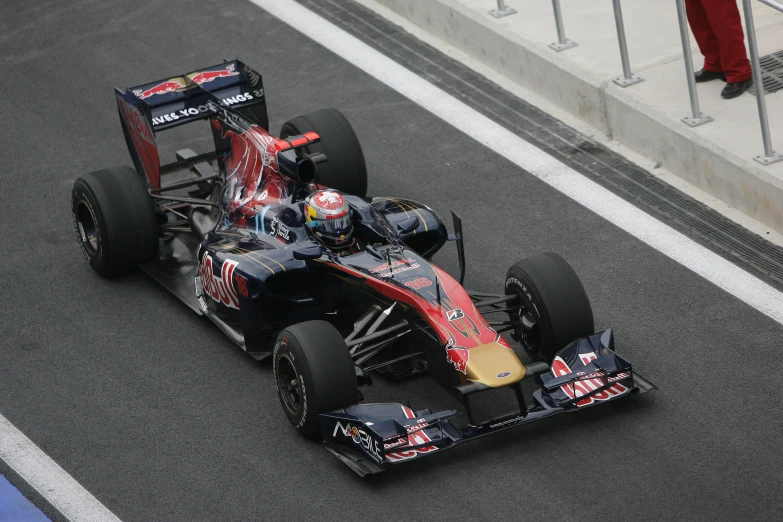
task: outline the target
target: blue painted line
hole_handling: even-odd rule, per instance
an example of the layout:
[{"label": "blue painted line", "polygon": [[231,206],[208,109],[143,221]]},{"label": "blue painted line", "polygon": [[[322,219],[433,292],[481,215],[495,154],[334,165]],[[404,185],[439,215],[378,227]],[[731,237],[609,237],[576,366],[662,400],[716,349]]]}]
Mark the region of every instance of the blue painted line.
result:
[{"label": "blue painted line", "polygon": [[0,521],[31,522],[51,522],[49,518],[22,495],[23,494],[6,480],[4,476],[0,475]]}]

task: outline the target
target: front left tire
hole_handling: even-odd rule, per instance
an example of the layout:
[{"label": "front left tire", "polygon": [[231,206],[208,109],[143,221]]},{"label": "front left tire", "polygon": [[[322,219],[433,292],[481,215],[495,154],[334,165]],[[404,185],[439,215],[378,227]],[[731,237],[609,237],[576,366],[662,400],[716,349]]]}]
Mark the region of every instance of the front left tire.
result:
[{"label": "front left tire", "polygon": [[355,368],[345,341],[335,327],[323,320],[313,320],[289,326],[278,335],[273,354],[273,372],[281,405],[290,423],[306,438],[317,440],[321,438],[320,414],[348,407],[358,402],[359,393]]}]

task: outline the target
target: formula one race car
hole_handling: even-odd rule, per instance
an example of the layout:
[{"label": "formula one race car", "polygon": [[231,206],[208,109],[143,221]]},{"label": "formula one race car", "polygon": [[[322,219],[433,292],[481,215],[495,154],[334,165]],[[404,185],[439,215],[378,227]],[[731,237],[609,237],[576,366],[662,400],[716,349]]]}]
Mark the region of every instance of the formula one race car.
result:
[{"label": "formula one race car", "polygon": [[[655,388],[614,351],[612,330],[595,333],[590,302],[574,270],[560,257],[550,252],[523,259],[508,269],[502,294],[468,292],[462,288],[465,266],[461,221],[453,214],[453,235],[432,209],[410,200],[367,196],[367,174],[362,149],[350,124],[338,110],[325,109],[297,117],[283,124],[279,139],[270,134],[261,74],[237,60],[116,93],[122,127],[136,169],[121,167],[90,173],[76,180],[72,192],[73,214],[79,242],[89,263],[101,276],[117,276],[138,266],[200,314],[205,315],[256,360],[271,356],[280,402],[290,423],[305,437],[323,439],[327,449],[361,475],[379,472],[392,465],[451,448],[456,444],[564,412],[570,412]],[[371,384],[374,373],[395,379],[426,372],[462,404],[464,412],[416,410],[399,403],[363,404],[359,387]],[[198,120],[209,120],[215,149],[202,154],[180,149],[176,161],[161,166],[156,139],[162,130]],[[461,275],[457,280],[429,261],[447,240],[456,241]],[[504,337],[507,331],[536,362],[524,365]],[[511,411],[495,412],[502,399],[510,399]]]}]

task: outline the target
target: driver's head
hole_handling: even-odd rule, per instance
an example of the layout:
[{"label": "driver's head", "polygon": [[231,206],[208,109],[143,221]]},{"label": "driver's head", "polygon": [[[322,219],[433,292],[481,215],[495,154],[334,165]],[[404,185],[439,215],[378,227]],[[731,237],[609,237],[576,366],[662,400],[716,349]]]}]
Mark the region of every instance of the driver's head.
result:
[{"label": "driver's head", "polygon": [[317,239],[328,247],[337,248],[348,246],[351,242],[351,236],[353,231],[352,212],[346,200],[337,192],[329,190],[319,190],[306,197],[304,210],[306,225],[311,228]]}]

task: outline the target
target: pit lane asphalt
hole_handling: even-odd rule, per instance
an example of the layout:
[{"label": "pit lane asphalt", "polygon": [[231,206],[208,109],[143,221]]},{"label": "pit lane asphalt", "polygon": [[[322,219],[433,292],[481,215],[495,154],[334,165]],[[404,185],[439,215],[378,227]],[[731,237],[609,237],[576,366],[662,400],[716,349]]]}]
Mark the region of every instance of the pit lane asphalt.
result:
[{"label": "pit lane asphalt", "polygon": [[[369,519],[526,519],[591,520],[603,518],[718,520],[775,518],[780,508],[783,379],[779,359],[783,327],[591,213],[247,2],[231,0],[224,2],[4,2],[0,8],[0,69],[3,124],[0,134],[0,225],[4,242],[0,281],[5,306],[0,309],[0,411],[122,520]],[[329,106],[341,109],[352,122],[362,142],[370,170],[370,193],[422,200],[444,216],[456,209],[465,221],[468,263],[466,287],[498,292],[507,267],[521,257],[546,250],[561,253],[578,271],[592,300],[597,326],[616,329],[618,351],[661,390],[654,393],[511,431],[402,466],[370,480],[362,480],[319,446],[296,437],[281,413],[269,366],[257,363],[233,346],[219,331],[140,273],[115,281],[101,280],[85,263],[73,237],[69,197],[72,181],[84,172],[129,163],[111,86],[128,86],[165,77],[237,56],[263,73],[273,130],[294,115]],[[449,408],[456,405],[427,378],[394,384],[378,378],[374,387],[362,389],[368,401],[410,400],[413,407]],[[453,273],[457,264],[454,249],[449,246],[434,260]],[[211,137],[196,124],[197,147],[208,148]],[[163,133],[163,139],[190,136],[191,129]],[[25,486],[12,473],[8,478],[25,491]]]}]

